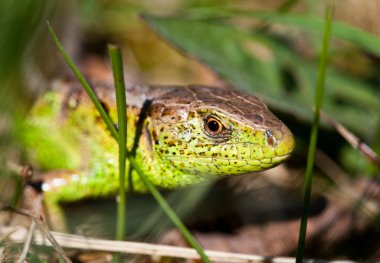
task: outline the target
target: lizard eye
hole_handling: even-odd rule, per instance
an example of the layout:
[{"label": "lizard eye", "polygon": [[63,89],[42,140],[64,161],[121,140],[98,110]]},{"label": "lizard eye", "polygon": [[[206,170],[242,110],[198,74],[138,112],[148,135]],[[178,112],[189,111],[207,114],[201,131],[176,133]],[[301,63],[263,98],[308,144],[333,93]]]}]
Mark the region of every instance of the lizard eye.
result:
[{"label": "lizard eye", "polygon": [[209,116],[211,117],[207,117],[205,121],[205,128],[208,133],[212,135],[216,135],[222,132],[223,128],[223,126],[221,122],[217,119],[213,117]]}]

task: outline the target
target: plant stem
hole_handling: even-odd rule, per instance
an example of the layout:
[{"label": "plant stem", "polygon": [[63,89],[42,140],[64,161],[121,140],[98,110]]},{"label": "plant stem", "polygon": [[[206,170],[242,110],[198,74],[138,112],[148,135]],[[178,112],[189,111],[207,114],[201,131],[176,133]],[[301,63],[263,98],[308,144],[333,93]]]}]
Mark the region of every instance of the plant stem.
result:
[{"label": "plant stem", "polygon": [[108,45],[108,50],[112,65],[115,89],[116,93],[116,97],[118,120],[118,128],[119,162],[119,187],[118,200],[117,219],[116,240],[123,240],[125,235],[126,221],[126,196],[125,185],[126,143],[127,129],[126,106],[126,96],[124,80],[123,73],[123,67],[120,48],[112,45]]},{"label": "plant stem", "polygon": [[95,93],[90,86],[86,80],[83,75],[79,70],[74,63],[61,44],[56,35],[49,22],[47,22],[50,33],[55,43],[58,48],[64,59],[75,75],[81,84],[88,94],[91,100],[94,104],[99,113],[106,124],[111,133],[112,136],[117,140],[118,140],[118,132],[114,126],[113,122],[112,121],[98,99]]},{"label": "plant stem", "polygon": [[300,228],[299,232],[299,236],[296,259],[296,263],[301,263],[303,260],[303,254],[306,236],[307,224],[307,219],[309,211],[309,206],[312,184],[312,177],[315,154],[318,134],[318,130],[320,115],[320,109],[322,105],[323,99],[325,80],[328,57],[328,52],[330,40],[330,36],[332,20],[333,10],[333,5],[329,4],[326,9],[326,14],[324,34],[323,42],[322,51],[320,58],[318,76],[317,87],[316,85],[315,105],[314,103],[315,108],[314,117],[310,139],[307,163],[305,177],[304,192],[303,207]]},{"label": "plant stem", "polygon": [[140,176],[142,180],[148,188],[150,192],[170,219],[182,234],[186,240],[197,252],[200,256],[203,262],[207,263],[211,262],[205,253],[200,245],[195,239],[174,211],[169,205],[153,184],[149,181],[144,173],[135,161],[134,158],[130,158],[131,163],[136,171]]}]

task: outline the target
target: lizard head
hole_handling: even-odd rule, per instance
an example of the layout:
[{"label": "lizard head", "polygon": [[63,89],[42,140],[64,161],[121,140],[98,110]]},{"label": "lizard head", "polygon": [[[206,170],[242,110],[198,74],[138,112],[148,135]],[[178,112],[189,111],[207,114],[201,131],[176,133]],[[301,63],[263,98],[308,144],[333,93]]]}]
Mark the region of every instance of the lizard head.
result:
[{"label": "lizard head", "polygon": [[202,176],[209,178],[243,174],[267,169],[276,166],[288,158],[293,150],[295,142],[292,133],[277,117],[272,114],[264,103],[257,97],[240,92],[199,86],[192,86],[181,89],[176,89],[154,100],[150,110],[151,134],[155,151],[161,160],[169,166],[188,174]]}]

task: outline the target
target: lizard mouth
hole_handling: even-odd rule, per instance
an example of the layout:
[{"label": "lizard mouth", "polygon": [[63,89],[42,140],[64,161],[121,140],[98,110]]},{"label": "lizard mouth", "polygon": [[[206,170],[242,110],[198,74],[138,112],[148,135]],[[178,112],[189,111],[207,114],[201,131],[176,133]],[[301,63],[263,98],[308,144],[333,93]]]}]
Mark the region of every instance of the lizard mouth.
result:
[{"label": "lizard mouth", "polygon": [[283,162],[291,156],[291,153],[287,154],[285,154],[280,156],[276,156],[272,158],[273,165],[274,164],[278,164]]},{"label": "lizard mouth", "polygon": [[293,151],[295,147],[295,140],[293,135],[290,131],[286,126],[283,126],[282,130],[283,132],[283,137],[281,141],[275,146],[275,151],[276,157],[274,157],[279,159],[279,161],[282,161],[286,159],[290,156]]}]

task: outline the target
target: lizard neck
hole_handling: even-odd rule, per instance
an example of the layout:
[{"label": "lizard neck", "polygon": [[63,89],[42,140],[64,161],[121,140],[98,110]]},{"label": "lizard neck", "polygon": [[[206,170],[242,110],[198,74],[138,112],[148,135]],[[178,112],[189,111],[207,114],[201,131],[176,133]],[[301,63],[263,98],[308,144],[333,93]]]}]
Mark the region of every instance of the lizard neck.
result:
[{"label": "lizard neck", "polygon": [[[186,175],[185,180],[181,171],[174,169],[169,163],[164,161],[155,150],[152,132],[154,131],[153,123],[148,113],[150,104],[156,98],[163,94],[169,92],[177,87],[155,87],[143,85],[126,86],[127,114],[127,149],[134,157],[150,181],[154,184],[164,188],[175,188],[186,185],[195,180],[192,175]],[[108,111],[115,123],[117,123],[117,117],[116,102],[113,91],[106,94],[103,92],[107,89],[99,89],[97,95],[104,105],[108,105]],[[132,176],[133,190],[142,192],[147,190],[144,184],[142,183],[138,174],[133,171]],[[129,164],[127,160],[127,168]],[[199,182],[199,177],[196,178]]]}]

